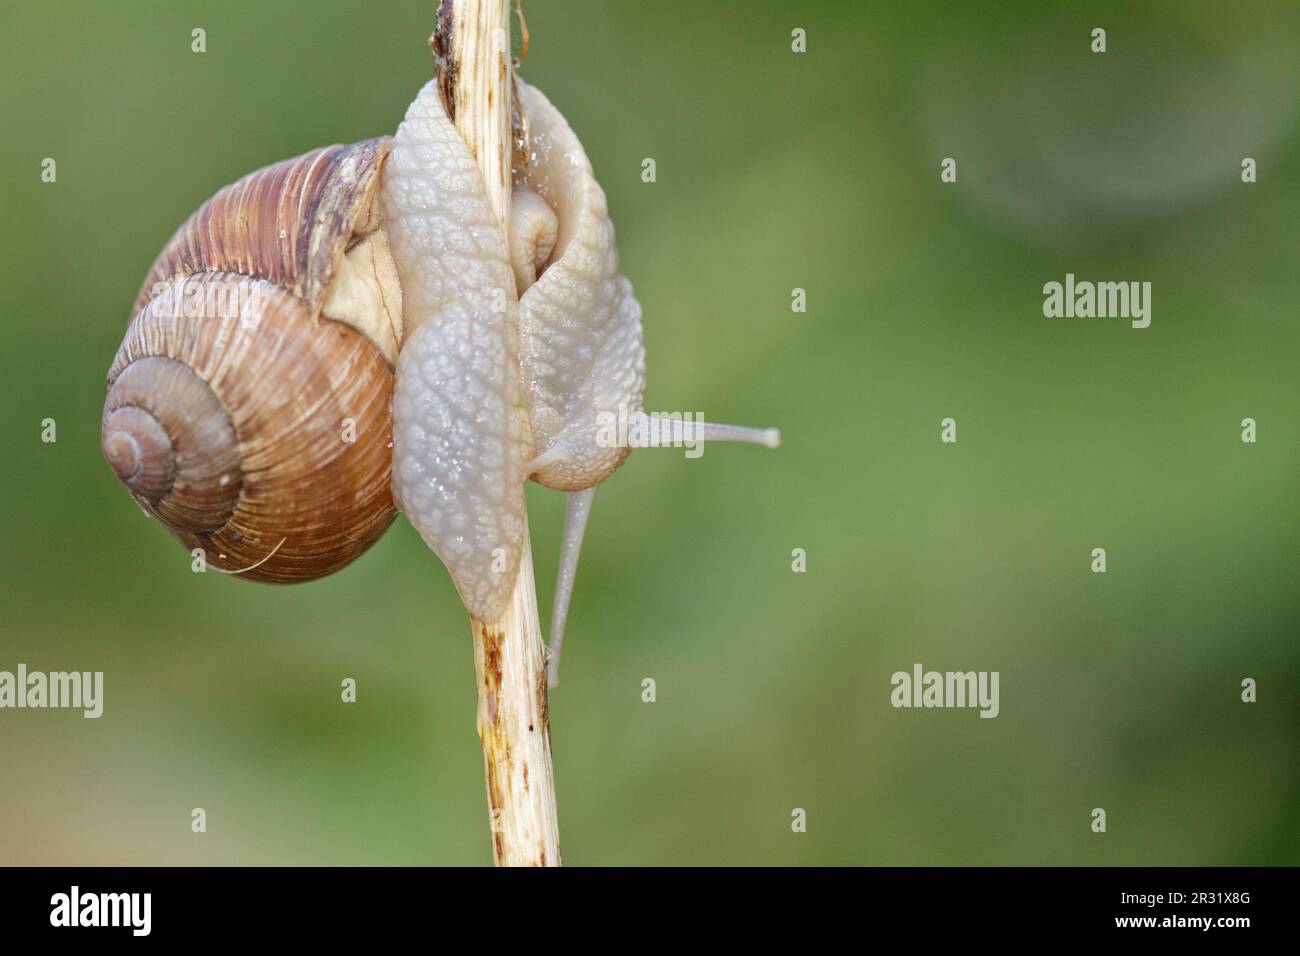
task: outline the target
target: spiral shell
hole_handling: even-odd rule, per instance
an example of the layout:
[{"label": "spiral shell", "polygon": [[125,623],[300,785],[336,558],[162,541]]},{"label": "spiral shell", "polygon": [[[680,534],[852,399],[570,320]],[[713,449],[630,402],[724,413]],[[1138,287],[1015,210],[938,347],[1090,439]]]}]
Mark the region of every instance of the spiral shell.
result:
[{"label": "spiral shell", "polygon": [[[155,261],[137,299],[133,320],[110,369],[101,440],[106,461],[145,511],[160,520],[188,549],[203,548],[207,564],[257,580],[284,583],[315,579],[339,569],[371,547],[396,515],[390,488],[394,333],[381,323],[333,321],[327,306],[338,297],[335,278],[357,268],[349,251],[380,236],[376,195],[390,142],[381,139],[345,146],[331,146],[264,168],[219,191],[183,224]],[[387,256],[381,248],[355,260],[372,263]]]}]

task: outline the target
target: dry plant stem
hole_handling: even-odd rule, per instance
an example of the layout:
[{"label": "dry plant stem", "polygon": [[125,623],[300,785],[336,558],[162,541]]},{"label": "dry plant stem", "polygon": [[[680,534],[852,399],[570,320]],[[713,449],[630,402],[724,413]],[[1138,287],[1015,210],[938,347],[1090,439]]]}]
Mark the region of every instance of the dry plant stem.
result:
[{"label": "dry plant stem", "polygon": [[490,624],[472,619],[478,692],[478,729],[482,744],[495,861],[501,866],[558,866],[561,862],[549,733],[547,686],[530,548],[527,538],[518,580],[502,618]]},{"label": "dry plant stem", "polygon": [[[482,744],[494,859],[499,866],[560,865],[560,851],[548,721],[547,684],[530,546],[526,529],[520,570],[502,618],[491,623],[471,619],[478,690],[478,729]],[[454,121],[480,167],[489,203],[506,230],[512,189],[510,9],[508,0],[443,0],[434,44],[443,72],[443,92],[450,95]]]}]

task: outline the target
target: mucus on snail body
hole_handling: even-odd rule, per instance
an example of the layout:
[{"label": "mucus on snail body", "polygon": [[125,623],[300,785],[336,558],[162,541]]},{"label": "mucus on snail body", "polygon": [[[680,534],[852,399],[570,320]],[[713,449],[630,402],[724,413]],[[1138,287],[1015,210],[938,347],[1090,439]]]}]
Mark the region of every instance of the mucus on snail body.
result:
[{"label": "mucus on snail body", "polygon": [[[631,447],[598,440],[598,417],[621,410],[643,418],[644,358],[639,306],[621,273],[605,198],[577,136],[542,93],[518,80],[519,103],[530,133],[528,161],[516,164],[508,236],[504,234],[486,200],[479,170],[446,111],[436,80],[421,89],[394,137],[325,148],[264,168],[219,191],[182,225],[157,258],[137,299],[130,327],[109,371],[101,441],[105,457],[138,503],[190,548],[203,548],[214,566],[260,581],[284,583],[314,579],[339,569],[371,547],[400,508],[447,567],[468,611],[479,620],[495,620],[514,583],[524,547],[526,479],[570,493],[551,633],[553,678],[582,536],[596,487],[625,461]],[[703,424],[699,438],[778,444],[777,432]]]}]

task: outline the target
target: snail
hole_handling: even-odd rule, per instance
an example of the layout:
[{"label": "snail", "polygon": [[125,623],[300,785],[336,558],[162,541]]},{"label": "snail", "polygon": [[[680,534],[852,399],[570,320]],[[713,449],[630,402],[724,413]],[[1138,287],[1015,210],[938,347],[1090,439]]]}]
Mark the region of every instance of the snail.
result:
[{"label": "snail", "polygon": [[604,194],[576,134],[541,91],[515,79],[527,147],[516,156],[509,228],[504,233],[487,202],[479,169],[448,114],[437,79],[422,87],[393,137],[320,149],[260,170],[219,191],[182,225],[155,260],[137,299],[127,334],[109,370],[101,438],[104,457],[139,505],[218,569],[263,582],[288,583],[316,579],[344,567],[376,542],[400,509],[446,566],[466,608],[478,620],[496,620],[515,581],[525,544],[525,481],[569,494],[547,664],[554,679],[584,529],[596,490],[648,436],[662,430],[667,441],[735,440],[777,446],[778,432],[647,416],[643,408],[644,366],[640,307],[622,274]]}]

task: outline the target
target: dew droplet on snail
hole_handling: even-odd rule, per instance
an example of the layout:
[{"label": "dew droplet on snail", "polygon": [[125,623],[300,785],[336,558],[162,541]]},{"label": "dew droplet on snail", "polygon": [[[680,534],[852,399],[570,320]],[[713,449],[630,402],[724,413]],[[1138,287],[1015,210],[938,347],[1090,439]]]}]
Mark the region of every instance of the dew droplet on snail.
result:
[{"label": "dew droplet on snail", "polygon": [[[420,90],[394,136],[323,148],[261,169],[220,190],[180,227],[149,269],[124,340],[110,367],[101,438],[104,457],[137,502],[188,548],[202,548],[214,567],[262,582],[289,583],[315,579],[339,570],[374,545],[400,509],[445,565],[467,610],[478,620],[496,620],[518,573],[525,537],[525,484],[529,479],[568,495],[550,638],[549,668],[554,679],[581,543],[595,491],[656,428],[672,439],[779,444],[778,432],[646,416],[641,309],[622,273],[605,197],[585,152],[567,122],[538,89],[516,80],[528,149],[517,152],[508,236],[488,206],[479,168],[450,120],[435,79]],[[619,416],[634,426],[611,442],[605,426]]]}]

